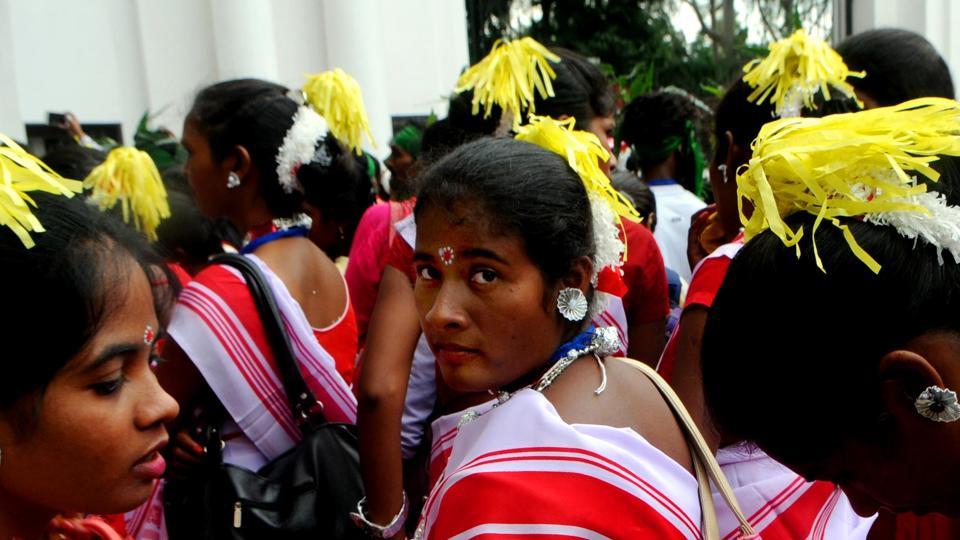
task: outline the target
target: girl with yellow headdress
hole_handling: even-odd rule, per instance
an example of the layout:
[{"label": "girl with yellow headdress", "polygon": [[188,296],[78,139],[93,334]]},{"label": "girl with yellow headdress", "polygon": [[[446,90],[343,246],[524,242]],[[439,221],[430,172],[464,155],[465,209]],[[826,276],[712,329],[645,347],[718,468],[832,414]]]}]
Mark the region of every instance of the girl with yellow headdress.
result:
[{"label": "girl with yellow headdress", "polygon": [[81,182],[64,178],[0,133],[0,280],[6,284],[3,299],[6,312],[0,334],[4,344],[3,375],[0,379],[0,532],[0,538],[45,538],[70,532],[72,537],[121,538],[104,520],[86,514],[119,514],[137,507],[150,497],[164,472],[165,462],[161,454],[169,439],[164,425],[177,415],[177,403],[159,386],[150,366],[162,317],[156,310],[170,298],[169,288],[152,283],[162,264],[141,236],[84,202],[79,196]]},{"label": "girl with yellow headdress", "polygon": [[[856,517],[847,500],[829,483],[807,482],[762,452],[749,452],[737,444],[737,435],[717,430],[703,401],[703,388],[700,373],[700,347],[705,322],[731,261],[742,246],[738,169],[752,159],[754,148],[751,143],[763,125],[772,120],[776,112],[798,107],[805,116],[857,109],[857,103],[846,95],[840,82],[818,77],[825,73],[846,73],[846,67],[820,63],[836,57],[826,44],[803,34],[797,35],[771,46],[771,56],[749,63],[744,69],[755,76],[736,81],[720,101],[715,116],[716,152],[710,166],[710,178],[716,200],[716,209],[704,234],[695,224],[690,233],[690,247],[695,249],[703,245],[709,235],[712,243],[695,268],[679,323],[661,358],[658,370],[676,389],[717,451],[717,457],[747,514],[755,517],[754,525],[765,539],[805,537],[817,527],[830,539],[864,538],[873,520]],[[730,533],[737,525],[732,515],[720,510],[721,529]],[[746,345],[748,329],[736,334]],[[758,69],[767,74],[767,79],[757,79]],[[829,101],[822,91],[825,85],[831,93]],[[763,100],[758,90],[770,90]],[[775,362],[776,351],[771,351],[771,362]],[[795,71],[799,65],[805,66],[804,72]],[[770,290],[771,297],[776,298],[777,290]],[[800,102],[789,104],[789,100],[798,98]],[[749,204],[742,211],[750,213]],[[783,66],[779,71],[770,66]],[[789,492],[797,496],[784,497]]]},{"label": "girl with yellow headdress", "polygon": [[960,273],[960,207],[956,158],[960,150],[960,106],[953,100],[927,97],[895,106],[817,119],[785,119],[764,126],[756,140],[752,160],[738,174],[742,197],[755,208],[744,220],[747,242],[732,264],[709,315],[703,339],[703,382],[709,414],[720,429],[755,444],[807,479],[837,483],[858,513],[866,516],[882,508],[895,512],[939,513],[956,516],[960,510],[957,486],[948,479],[957,466],[959,405],[956,394],[960,325],[957,302]]},{"label": "girl with yellow headdress", "polygon": [[[423,441],[427,421],[434,408],[444,414],[433,429],[435,443],[430,450],[431,478],[435,480],[446,459],[461,409],[490,400],[487,394],[462,395],[445,388],[435,389],[435,357],[422,337],[411,295],[413,251],[415,226],[410,219],[397,226],[368,335],[367,349],[361,357],[364,367],[358,390],[360,396],[359,425],[363,461],[367,482],[366,516],[372,524],[385,525],[395,519],[403,501],[401,457],[392,449],[401,444],[404,459],[413,459]],[[578,131],[594,133],[605,145],[613,125],[613,102],[607,81],[599,70],[580,55],[559,49],[549,50],[528,39],[499,44],[489,56],[463,74],[457,86],[463,92],[453,101],[458,106],[469,99],[475,115],[470,129],[477,125],[504,135],[529,123],[530,111],[564,121],[564,130],[574,125]],[[624,348],[653,363],[663,345],[664,322],[669,309],[663,261],[649,231],[626,219],[621,222],[626,234],[628,259],[622,277],[606,271],[602,278],[604,289],[623,295],[623,281],[630,287],[623,299],[610,294],[607,309],[594,314],[619,327]],[[452,107],[448,121],[458,129],[466,124],[460,107]],[[591,154],[602,175],[611,157],[607,151]],[[503,69],[513,62],[529,71]],[[400,438],[391,434],[402,425]],[[496,122],[489,121],[507,110]]]},{"label": "girl with yellow headdress", "polygon": [[624,247],[615,222],[634,213],[614,192],[596,157],[607,152],[594,135],[573,130],[571,123],[533,116],[528,125],[519,127],[517,139],[485,139],[463,146],[433,166],[426,174],[416,207],[415,298],[420,323],[445,383],[459,392],[489,392],[496,397],[495,403],[460,414],[458,430],[450,442],[449,458],[424,507],[416,538],[437,538],[547,534],[562,536],[621,538],[710,538],[710,508],[702,513],[694,462],[707,466],[695,451],[688,450],[684,433],[696,441],[700,435],[677,422],[653,381],[660,380],[638,362],[609,358],[620,346],[617,328],[593,322],[602,299],[598,289],[605,271],[621,265]]}]

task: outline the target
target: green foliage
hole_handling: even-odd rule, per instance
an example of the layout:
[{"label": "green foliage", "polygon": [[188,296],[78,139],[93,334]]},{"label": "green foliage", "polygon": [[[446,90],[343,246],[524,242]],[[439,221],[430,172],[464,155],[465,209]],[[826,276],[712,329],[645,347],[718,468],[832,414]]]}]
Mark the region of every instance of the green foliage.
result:
[{"label": "green foliage", "polygon": [[[686,89],[709,103],[714,102],[725,87],[737,77],[746,62],[765,53],[765,44],[747,43],[747,29],[737,20],[731,35],[718,37],[718,29],[705,29],[689,44],[670,18],[682,0],[466,0],[470,33],[471,62],[475,62],[487,53],[496,39],[503,37],[513,38],[528,35],[549,46],[554,45],[570,49],[596,60],[614,83],[624,103],[649,90],[671,85]],[[539,10],[541,17],[530,21],[516,21],[516,7],[525,5],[530,13]],[[800,16],[795,9],[789,9],[792,16],[783,21],[785,27],[798,25]],[[784,0],[766,0],[778,4]]]}]

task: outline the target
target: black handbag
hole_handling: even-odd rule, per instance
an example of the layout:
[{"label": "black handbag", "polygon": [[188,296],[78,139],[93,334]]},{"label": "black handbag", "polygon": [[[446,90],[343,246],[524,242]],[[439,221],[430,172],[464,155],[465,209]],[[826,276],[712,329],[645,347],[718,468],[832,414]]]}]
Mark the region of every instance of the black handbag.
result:
[{"label": "black handbag", "polygon": [[228,265],[239,270],[250,288],[269,341],[291,410],[304,437],[298,445],[255,472],[222,462],[222,441],[219,430],[227,413],[214,395],[205,413],[204,425],[197,434],[205,434],[206,465],[199,467],[197,478],[185,481],[168,480],[164,498],[168,532],[171,539],[201,538],[242,540],[259,539],[359,539],[365,536],[350,520],[349,513],[355,510],[363,494],[355,427],[348,424],[327,422],[319,403],[304,380],[283,327],[271,290],[256,265],[242,256],[226,254],[215,257],[212,263]]}]

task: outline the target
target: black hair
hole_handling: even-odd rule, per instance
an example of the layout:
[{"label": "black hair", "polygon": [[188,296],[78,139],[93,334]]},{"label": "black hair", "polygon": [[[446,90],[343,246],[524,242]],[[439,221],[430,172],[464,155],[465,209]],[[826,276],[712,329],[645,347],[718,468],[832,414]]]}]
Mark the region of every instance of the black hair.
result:
[{"label": "black hair", "polygon": [[[28,250],[9,228],[0,228],[0,274],[4,283],[12,284],[5,291],[4,301],[11,315],[5,318],[0,337],[6,346],[6,373],[0,379],[0,410],[14,411],[15,424],[22,433],[32,425],[39,399],[48,384],[70,359],[82,351],[122,300],[117,294],[127,290],[122,284],[130,278],[127,261],[133,260],[154,284],[154,294],[158,317],[172,301],[177,286],[165,265],[151,250],[142,236],[109,214],[100,212],[78,197],[69,198],[42,193],[30,193],[38,206],[32,210],[46,231],[32,234],[35,245]],[[21,411],[19,405],[32,405],[33,413]],[[39,398],[34,401],[23,401],[31,395]]]},{"label": "black hair", "polygon": [[415,211],[417,217],[430,207],[461,213],[465,205],[477,205],[470,208],[473,215],[483,216],[492,234],[517,235],[522,239],[528,255],[549,283],[554,283],[566,276],[577,259],[584,256],[593,257],[595,249],[592,233],[590,205],[583,182],[562,157],[530,143],[507,138],[486,138],[463,145],[439,161],[425,172]]},{"label": "black hair", "polygon": [[[960,265],[946,252],[941,265],[936,249],[922,240],[904,238],[893,227],[876,225],[854,219],[842,219],[860,246],[883,266],[876,276],[853,254],[840,230],[825,222],[816,232],[816,244],[825,271],[819,270],[814,259],[812,227],[816,217],[802,212],[786,220],[791,227],[803,226],[806,233],[800,241],[801,255],[767,230],[748,242],[733,260],[709,313],[702,345],[702,368],[705,398],[713,421],[724,435],[753,441],[787,462],[814,463],[832,453],[846,436],[876,441],[883,436],[881,390],[877,363],[882,356],[924,333],[940,330],[960,332]],[[956,167],[935,162],[943,177],[930,188],[946,193],[950,205],[958,204]]]},{"label": "black hair", "polygon": [[[734,144],[743,149],[748,149],[764,124],[776,120],[774,105],[767,100],[760,104],[747,100],[754,89],[739,76],[728,88],[717,106],[714,119],[715,156],[722,158],[728,151],[725,133],[730,131]],[[822,93],[818,92],[813,100],[815,108],[811,109],[805,107],[801,109],[801,117],[820,117],[832,114],[854,112],[860,109],[854,99],[845,96],[838,91],[832,91],[830,100],[825,100]]]},{"label": "black hair", "polygon": [[92,170],[106,159],[106,152],[82,146],[71,141],[71,142],[58,146],[46,153],[43,160],[49,167],[61,176],[69,179],[84,180]]},{"label": "black hair", "polygon": [[608,80],[601,70],[584,57],[572,51],[557,46],[549,49],[561,58],[560,63],[550,63],[556,74],[556,78],[552,81],[555,97],[544,98],[537,92],[535,96],[535,111],[537,115],[554,117],[569,116],[576,119],[576,128],[580,130],[589,130],[589,124],[594,118],[610,116],[614,113],[615,107],[614,97]]},{"label": "black hair", "polygon": [[655,227],[655,217],[651,223],[651,215],[655,214],[657,210],[655,197],[650,187],[637,176],[634,172],[628,171],[618,171],[613,174],[611,181],[612,186],[629,200],[640,215],[640,216],[652,231]]},{"label": "black hair", "polygon": [[176,190],[168,190],[168,201],[171,215],[160,223],[156,231],[157,236],[156,247],[160,254],[167,260],[176,262],[188,269],[202,267],[211,256],[223,252],[221,234],[216,220],[205,217],[200,212],[190,194]]},{"label": "black hair", "polygon": [[920,97],[940,97],[955,99],[954,87],[949,69],[945,61],[929,41],[919,34],[903,29],[886,28],[870,30],[848,37],[835,48],[851,71],[866,71],[865,77],[847,79],[853,86],[871,97],[881,106],[889,106]]},{"label": "black hair", "polygon": [[329,156],[330,162],[325,164],[327,158],[314,160],[301,166],[297,174],[298,179],[305,188],[305,201],[318,210],[323,220],[337,223],[342,233],[342,244],[336,252],[328,253],[332,258],[347,254],[357,226],[364,212],[374,201],[370,188],[367,158],[343,148],[331,135],[318,142],[318,154]]},{"label": "black hair", "polygon": [[[699,128],[702,122],[702,114],[693,101],[689,98],[674,92],[658,91],[638,96],[625,107],[619,129],[620,138],[634,148],[635,162],[641,169],[653,166],[662,162],[675,152],[677,156],[677,170],[675,179],[687,190],[695,193],[697,189],[697,180],[695,176],[695,157],[692,146],[687,143],[688,125],[694,129],[694,137],[698,136]],[[677,136],[681,142],[680,147],[666,152],[663,151],[666,139]]]},{"label": "black hair", "polygon": [[[188,117],[207,138],[214,158],[220,160],[226,158],[238,144],[246,149],[259,173],[261,195],[272,213],[278,217],[288,217],[301,210],[305,198],[314,202],[329,194],[330,183],[351,182],[354,176],[355,162],[333,137],[327,136],[318,145],[318,152],[312,161],[299,166],[297,177],[304,189],[303,193],[297,190],[287,193],[278,181],[276,156],[293,121],[299,105],[287,95],[289,89],[277,84],[256,79],[237,79],[214,84],[201,91],[196,98]],[[350,192],[352,186],[343,189]]]}]

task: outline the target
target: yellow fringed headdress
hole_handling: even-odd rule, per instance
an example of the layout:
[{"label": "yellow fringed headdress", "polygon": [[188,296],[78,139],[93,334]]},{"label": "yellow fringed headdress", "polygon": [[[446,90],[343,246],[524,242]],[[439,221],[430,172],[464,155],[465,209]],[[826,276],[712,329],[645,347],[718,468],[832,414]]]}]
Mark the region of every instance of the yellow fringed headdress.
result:
[{"label": "yellow fringed headdress", "polygon": [[[574,129],[575,119],[556,120],[550,117],[530,116],[528,124],[518,127],[515,139],[529,142],[562,156],[583,181],[590,199],[593,230],[596,252],[594,259],[594,283],[600,292],[616,293],[617,286],[605,287],[602,279],[598,286],[598,279],[606,269],[619,269],[625,257],[625,245],[620,236],[621,216],[636,221],[640,220],[639,214],[628,200],[613,187],[609,179],[600,167],[600,163],[609,159],[609,152],[593,133]],[[618,273],[613,272],[611,277],[623,285]],[[593,307],[594,312],[602,306],[598,304]]]},{"label": "yellow fringed headdress", "polygon": [[82,191],[82,182],[63,178],[40,160],[27,152],[6,135],[0,134],[0,172],[2,176],[0,188],[0,225],[9,227],[29,250],[36,244],[29,233],[43,233],[44,229],[41,223],[33,214],[30,207],[37,205],[27,193],[38,191],[70,197]]},{"label": "yellow fringed headdress", "polygon": [[489,117],[495,104],[506,114],[511,115],[514,130],[521,124],[523,110],[532,115],[535,111],[535,92],[539,92],[542,98],[554,97],[552,82],[556,75],[549,62],[559,62],[561,58],[529,36],[516,40],[497,40],[487,56],[464,72],[458,79],[455,90],[458,94],[468,90],[473,90],[472,111],[475,116],[483,105],[485,118]]},{"label": "yellow fringed headdress", "polygon": [[[927,186],[908,174],[914,172],[936,182],[940,176],[930,165],[939,155],[960,156],[960,104],[953,100],[938,98],[921,98],[895,106],[816,118],[786,118],[765,124],[753,144],[753,158],[737,174],[740,212],[747,240],[768,228],[788,246],[797,246],[804,233],[802,228],[793,231],[783,219],[799,210],[817,216],[812,233],[826,220],[840,229],[854,254],[876,274],[881,266],[860,247],[846,225],[839,218],[854,217],[871,223],[894,226],[906,238],[920,238],[942,250],[948,250],[960,263],[960,208],[947,205],[942,194],[927,191]],[[744,200],[755,206],[749,220],[743,213]],[[824,269],[813,241],[814,256],[819,268]]]},{"label": "yellow fringed headdress", "polygon": [[131,147],[117,147],[110,151],[105,161],[92,170],[83,183],[84,188],[91,190],[91,200],[103,211],[114,208],[120,202],[123,220],[144,233],[151,240],[157,240],[156,230],[162,220],[170,216],[167,194],[156,166],[148,154]]},{"label": "yellow fringed headdress", "polygon": [[[789,37],[769,44],[769,53],[766,58],[752,60],[743,67],[744,79],[754,90],[747,99],[760,105],[767,98],[774,106],[776,115],[782,117],[799,116],[801,107],[815,108],[814,97],[818,91],[822,92],[825,99],[830,99],[831,87],[851,98],[856,99],[853,87],[846,81],[847,77],[863,77],[865,72],[851,72],[837,52],[821,39],[809,36],[802,28]],[[862,102],[856,101],[862,108]]]},{"label": "yellow fringed headdress", "polygon": [[362,153],[361,147],[363,135],[366,136],[371,145],[376,146],[370,129],[360,86],[355,79],[341,69],[336,69],[308,76],[307,80],[302,88],[307,100],[317,113],[325,119],[330,131],[336,139],[358,155]]}]

